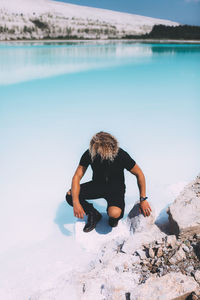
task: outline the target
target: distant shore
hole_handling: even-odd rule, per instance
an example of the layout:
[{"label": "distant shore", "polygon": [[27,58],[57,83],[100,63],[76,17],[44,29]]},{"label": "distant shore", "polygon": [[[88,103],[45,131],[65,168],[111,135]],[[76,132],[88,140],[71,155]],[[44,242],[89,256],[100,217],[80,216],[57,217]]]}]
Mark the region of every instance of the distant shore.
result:
[{"label": "distant shore", "polygon": [[180,40],[160,39],[65,39],[48,39],[30,40],[25,39],[23,40],[4,40],[0,41],[0,44],[4,44],[6,43],[10,44],[15,43],[69,43],[73,42],[74,43],[84,42],[92,43],[90,42],[99,43],[103,43],[108,42],[106,43],[115,42],[125,42],[144,43],[153,43],[158,44],[156,43],[163,44],[200,44],[200,40]]}]

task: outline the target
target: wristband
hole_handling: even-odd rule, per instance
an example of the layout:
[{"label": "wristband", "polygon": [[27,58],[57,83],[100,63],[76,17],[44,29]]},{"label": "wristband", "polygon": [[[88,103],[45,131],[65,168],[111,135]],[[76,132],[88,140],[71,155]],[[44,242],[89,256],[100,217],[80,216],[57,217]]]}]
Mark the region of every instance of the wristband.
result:
[{"label": "wristband", "polygon": [[149,198],[147,197],[140,197],[140,202],[142,202],[146,200],[147,199]]}]

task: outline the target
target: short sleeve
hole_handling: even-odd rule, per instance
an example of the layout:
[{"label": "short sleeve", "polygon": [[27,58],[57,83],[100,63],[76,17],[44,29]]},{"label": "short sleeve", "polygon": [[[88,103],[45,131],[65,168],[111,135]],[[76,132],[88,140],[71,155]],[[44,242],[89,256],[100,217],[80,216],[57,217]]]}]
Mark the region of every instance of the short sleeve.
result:
[{"label": "short sleeve", "polygon": [[123,162],[124,168],[128,170],[129,171],[134,167],[136,163],[134,159],[125,151],[123,149]]},{"label": "short sleeve", "polygon": [[89,150],[86,150],[83,154],[80,160],[79,165],[83,166],[87,168],[88,166],[91,162],[90,153],[89,155]]}]

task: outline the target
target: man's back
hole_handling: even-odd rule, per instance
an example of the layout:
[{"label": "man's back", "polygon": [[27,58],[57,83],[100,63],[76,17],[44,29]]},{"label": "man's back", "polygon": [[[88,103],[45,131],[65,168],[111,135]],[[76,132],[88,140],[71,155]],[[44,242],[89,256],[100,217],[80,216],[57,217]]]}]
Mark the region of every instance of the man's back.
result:
[{"label": "man's back", "polygon": [[125,184],[124,179],[124,169],[127,169],[128,171],[133,168],[136,163],[130,156],[128,153],[121,148],[120,147],[116,156],[113,161],[106,159],[102,160],[101,156],[100,155],[96,155],[94,159],[92,161],[89,149],[85,151],[80,160],[79,164],[87,168],[90,164],[93,172],[93,176],[92,179],[94,182],[105,183],[123,185]]}]

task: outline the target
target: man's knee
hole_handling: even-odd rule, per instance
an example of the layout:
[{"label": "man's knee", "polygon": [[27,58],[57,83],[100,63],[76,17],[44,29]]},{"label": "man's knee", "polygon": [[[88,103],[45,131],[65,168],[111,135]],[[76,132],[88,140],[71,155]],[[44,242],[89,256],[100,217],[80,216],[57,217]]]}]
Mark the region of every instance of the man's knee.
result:
[{"label": "man's knee", "polygon": [[65,199],[66,197],[66,201],[67,201],[69,205],[73,206],[72,197],[71,192],[71,188],[67,193]]},{"label": "man's knee", "polygon": [[111,217],[115,218],[119,218],[121,216],[122,210],[121,208],[114,206],[110,206],[108,209],[108,215]]}]

